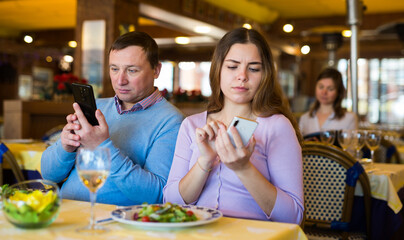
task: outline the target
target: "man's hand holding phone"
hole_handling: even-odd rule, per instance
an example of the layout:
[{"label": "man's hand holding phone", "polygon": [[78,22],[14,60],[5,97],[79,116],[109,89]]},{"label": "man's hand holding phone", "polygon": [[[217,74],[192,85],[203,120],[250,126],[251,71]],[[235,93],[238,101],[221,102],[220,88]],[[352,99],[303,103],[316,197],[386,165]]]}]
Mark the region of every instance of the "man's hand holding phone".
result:
[{"label": "man's hand holding phone", "polygon": [[74,102],[73,107],[75,111],[75,115],[77,116],[78,123],[74,123],[80,125],[79,129],[75,130],[75,135],[78,135],[80,139],[79,140],[80,144],[84,147],[95,148],[109,137],[109,133],[108,126],[106,122],[105,118],[101,111],[98,108],[95,113],[96,118],[98,121],[99,125],[93,125],[89,123],[86,117],[78,104]]},{"label": "man's hand holding phone", "polygon": [[63,149],[68,152],[74,152],[80,145],[80,136],[75,134],[75,131],[78,131],[81,127],[81,125],[76,121],[78,120],[76,115],[74,114],[70,114],[66,117],[67,123],[64,127],[61,134],[61,141]]}]

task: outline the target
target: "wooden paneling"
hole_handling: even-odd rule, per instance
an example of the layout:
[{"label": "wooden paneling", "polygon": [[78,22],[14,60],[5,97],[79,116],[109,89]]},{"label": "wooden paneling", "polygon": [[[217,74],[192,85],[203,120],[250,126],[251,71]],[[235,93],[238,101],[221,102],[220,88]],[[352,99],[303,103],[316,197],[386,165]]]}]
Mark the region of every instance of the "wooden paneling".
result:
[{"label": "wooden paneling", "polygon": [[4,139],[17,139],[26,138],[41,139],[47,131],[58,125],[66,124],[66,116],[69,114],[74,112],[72,106],[72,102],[58,102],[36,101],[8,100],[4,100]]}]

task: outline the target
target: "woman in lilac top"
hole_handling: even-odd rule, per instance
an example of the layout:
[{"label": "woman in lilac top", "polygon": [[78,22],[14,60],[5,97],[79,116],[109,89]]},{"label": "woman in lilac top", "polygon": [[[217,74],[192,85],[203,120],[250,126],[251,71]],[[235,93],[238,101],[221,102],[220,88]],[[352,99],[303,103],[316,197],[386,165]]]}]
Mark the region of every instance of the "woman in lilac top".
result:
[{"label": "woman in lilac top", "polygon": [[[304,212],[301,149],[301,136],[278,82],[275,78],[274,62],[267,42],[257,31],[240,28],[229,32],[220,41],[213,55],[210,73],[210,83],[212,92],[207,111],[186,118],[181,125],[177,140],[174,158],[167,183],[163,191],[165,202],[199,205],[219,209],[226,216],[296,223],[301,223]],[[257,121],[258,125],[253,136],[245,147],[236,129],[231,127],[236,146],[233,146],[226,132],[228,126],[234,116],[239,116]]]}]

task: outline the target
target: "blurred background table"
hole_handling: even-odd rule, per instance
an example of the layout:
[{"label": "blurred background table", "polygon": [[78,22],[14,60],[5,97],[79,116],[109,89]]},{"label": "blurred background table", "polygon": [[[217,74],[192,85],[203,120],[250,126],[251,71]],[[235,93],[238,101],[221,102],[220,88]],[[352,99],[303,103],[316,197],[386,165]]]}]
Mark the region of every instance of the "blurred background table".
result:
[{"label": "blurred background table", "polygon": [[[371,193],[373,198],[385,201],[387,202],[389,207],[397,214],[402,208],[402,204],[398,195],[398,193],[404,186],[404,164],[393,164],[377,163],[373,163],[374,167],[371,172],[367,173],[370,182],[371,188]],[[362,196],[362,189],[360,185],[357,185],[355,189],[355,196]]]},{"label": "blurred background table", "polygon": [[[371,215],[372,227],[372,239],[400,239],[404,233],[404,214],[402,202],[404,199],[404,164],[378,163],[374,163],[374,167],[371,171],[367,173],[370,182],[372,198],[372,211]],[[355,200],[352,217],[353,228],[363,229],[365,226],[363,222],[364,216],[364,208],[359,199],[363,196],[360,184],[357,184],[355,190],[356,199]]]},{"label": "blurred background table", "polygon": [[[303,240],[307,238],[299,225],[293,224],[279,223],[267,221],[261,221],[233,218],[223,217],[217,221],[209,224],[189,228],[169,229],[143,229],[117,222],[111,222],[104,225],[109,228],[109,232],[95,236],[79,234],[74,230],[87,224],[90,213],[90,203],[70,200],[63,200],[61,207],[61,211],[56,221],[46,228],[37,230],[29,230],[19,229],[15,227],[6,220],[2,211],[0,215],[0,236],[4,239],[40,239],[44,240],[49,239],[131,239],[182,239],[186,240],[193,239],[230,239],[234,240],[241,239],[268,240],[266,239],[277,240]],[[101,219],[110,217],[110,212],[117,208],[113,205],[99,204],[95,204],[95,215],[97,219]]]}]

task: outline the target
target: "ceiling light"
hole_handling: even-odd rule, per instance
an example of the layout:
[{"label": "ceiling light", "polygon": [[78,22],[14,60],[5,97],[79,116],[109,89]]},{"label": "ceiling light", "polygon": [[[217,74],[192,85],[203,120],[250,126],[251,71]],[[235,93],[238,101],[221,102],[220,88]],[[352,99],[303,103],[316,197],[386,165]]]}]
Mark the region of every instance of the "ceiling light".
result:
[{"label": "ceiling light", "polygon": [[52,63],[53,59],[51,56],[47,56],[46,59],[46,61],[50,63],[51,61]]},{"label": "ceiling light", "polygon": [[245,23],[244,25],[243,23],[243,28],[250,29],[252,29],[252,27],[249,23]]},{"label": "ceiling light", "polygon": [[194,29],[195,32],[198,33],[208,33],[212,30],[211,29],[209,26],[196,26]]},{"label": "ceiling light", "polygon": [[29,35],[25,35],[24,37],[24,41],[27,43],[32,43],[33,42],[33,38]]},{"label": "ceiling light", "polygon": [[294,26],[293,25],[288,23],[289,24],[285,24],[283,27],[283,31],[287,33],[289,33],[293,31],[294,30]]},{"label": "ceiling light", "polygon": [[307,45],[305,45],[301,47],[301,53],[305,55],[309,53],[310,51],[310,47]]},{"label": "ceiling light", "polygon": [[63,55],[63,60],[68,63],[69,63],[73,62],[74,58],[73,57],[69,55],[65,55],[64,57]]},{"label": "ceiling light", "polygon": [[220,39],[228,32],[223,29],[207,23],[190,18],[177,14],[175,14],[147,4],[140,3],[139,10],[140,14],[147,18],[154,19],[158,21],[176,26],[181,25],[182,29],[193,31],[196,26],[208,26],[211,28],[210,32],[205,34],[215,39]]},{"label": "ceiling light", "polygon": [[343,30],[342,32],[342,36],[345,37],[351,37],[352,35],[352,34],[351,30]]},{"label": "ceiling light", "polygon": [[187,37],[176,37],[175,40],[176,43],[179,44],[188,44],[190,43],[190,39]]},{"label": "ceiling light", "polygon": [[69,47],[74,48],[78,47],[77,46],[77,42],[75,41],[69,41],[68,43]]}]

